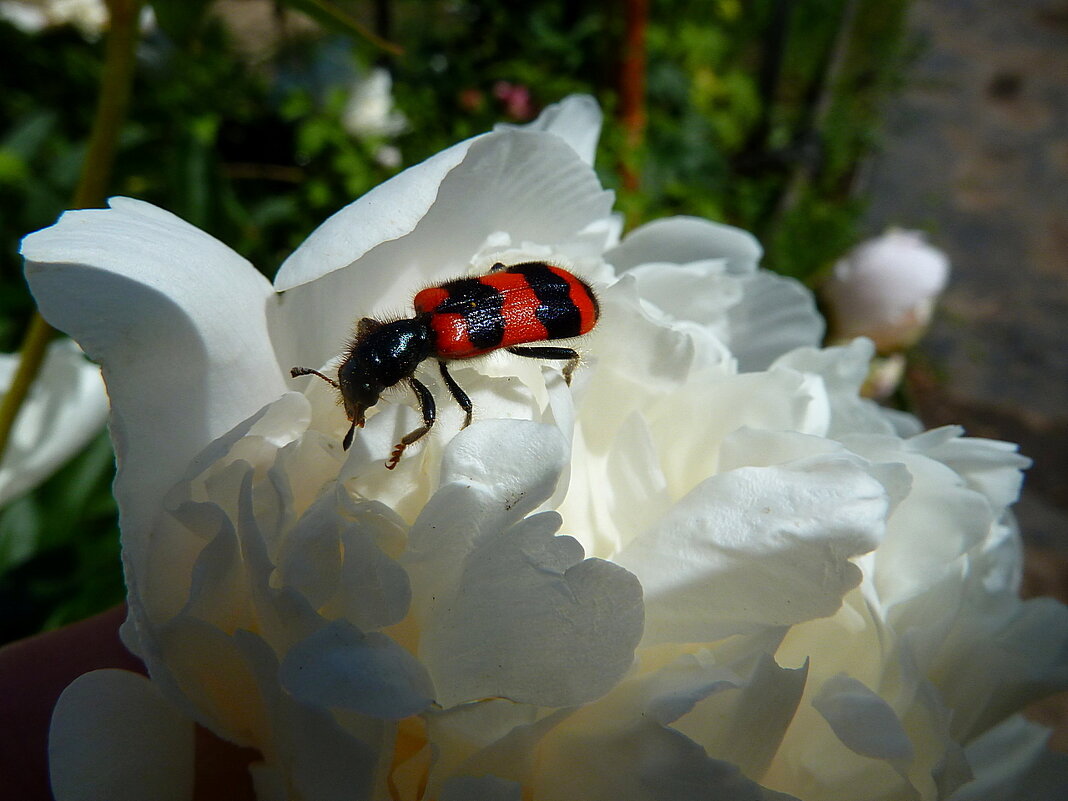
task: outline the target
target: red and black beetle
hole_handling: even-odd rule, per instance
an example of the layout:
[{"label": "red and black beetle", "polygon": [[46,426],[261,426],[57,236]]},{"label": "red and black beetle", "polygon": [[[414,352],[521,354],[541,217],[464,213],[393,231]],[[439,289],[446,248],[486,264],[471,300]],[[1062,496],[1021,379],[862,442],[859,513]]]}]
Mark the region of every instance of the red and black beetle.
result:
[{"label": "red and black beetle", "polygon": [[366,410],[375,404],[384,390],[406,380],[419,401],[423,425],[404,436],[394,449],[385,467],[393,470],[406,448],[428,433],[436,418],[436,405],[428,388],[413,376],[420,362],[435,357],[444,383],[465,414],[464,428],[471,422],[472,401],[449,374],[447,361],[474,358],[502,348],[517,356],[567,362],[563,371],[568,383],[579,358],[574,349],[554,346],[522,347],[528,343],[572,338],[588,333],[598,321],[599,306],[590,286],[563,268],[539,261],[506,266],[498,262],[487,275],[453,280],[418,292],[414,299],[415,316],[386,322],[364,317],[358,323],[355,337],[339,366],[337,381],[311,368],[293,367],[291,376],[315,375],[337,388],[351,424],[343,440],[343,449],[350,448],[355,428],[364,426]]}]

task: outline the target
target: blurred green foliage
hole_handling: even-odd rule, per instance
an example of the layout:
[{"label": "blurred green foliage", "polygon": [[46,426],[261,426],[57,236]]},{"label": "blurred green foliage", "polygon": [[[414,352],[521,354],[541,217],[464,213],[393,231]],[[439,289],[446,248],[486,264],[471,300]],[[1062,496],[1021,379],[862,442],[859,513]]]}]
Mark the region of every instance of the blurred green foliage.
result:
[{"label": "blurred green foliage", "polygon": [[116,520],[117,508],[110,491],[114,470],[114,456],[108,436],[102,431],[93,443],[36,490],[9,503],[0,514],[0,564],[5,569],[0,584],[0,643],[46,628],[50,628],[89,616],[120,601],[124,595]]},{"label": "blurred green foliage", "polygon": [[[624,34],[622,4],[591,0],[547,0],[534,4],[456,0],[290,0],[326,26],[294,18],[286,3],[153,0],[157,25],[143,36],[129,120],[123,130],[112,190],[161,205],[219,238],[271,276],[288,253],[326,216],[403,168],[500,121],[522,122],[571,92],[593,93],[607,114],[597,168],[632,225],[667,214],[692,214],[730,222],[756,232],[767,247],[767,266],[809,281],[854,242],[862,200],[853,193],[858,164],[877,142],[879,108],[898,83],[905,52],[902,30],[908,0],[659,0],[646,24],[646,125],[641,146],[633,149],[616,120]],[[69,202],[78,176],[100,75],[102,45],[65,26],[28,34],[0,20],[0,348],[15,350],[33,308],[17,256],[20,236],[52,223]],[[0,600],[6,615],[0,642],[76,619],[122,600],[115,511],[109,490],[114,468],[104,435],[40,489],[0,510]],[[393,101],[408,123],[403,131],[354,135],[343,122],[354,86],[374,65],[387,67],[393,78]],[[405,50],[390,56],[344,23],[347,14]],[[623,188],[623,164],[636,176],[637,188]]]}]

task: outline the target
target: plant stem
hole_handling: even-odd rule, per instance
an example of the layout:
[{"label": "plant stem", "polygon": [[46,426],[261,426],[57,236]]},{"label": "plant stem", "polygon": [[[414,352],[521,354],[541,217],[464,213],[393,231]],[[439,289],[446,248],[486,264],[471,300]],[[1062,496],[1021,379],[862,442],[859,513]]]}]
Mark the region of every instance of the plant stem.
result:
[{"label": "plant stem", "polygon": [[634,193],[639,187],[639,157],[644,138],[646,119],[645,96],[646,64],[646,32],[649,14],[649,0],[627,0],[625,6],[625,25],[620,77],[619,102],[619,117],[624,136],[621,172],[623,189]]},{"label": "plant stem", "polygon": [[72,208],[101,207],[104,202],[114,162],[118,139],[128,106],[134,73],[136,44],[139,38],[138,24],[143,0],[108,0],[110,24],[105,47],[105,57],[96,112],[91,131],[89,143],[79,182],[75,192]]},{"label": "plant stem", "polygon": [[[143,0],[107,0],[110,16],[98,102],[80,178],[73,197],[72,208],[98,207],[103,205],[114,162],[118,138],[128,105],[133,77],[139,18]],[[20,361],[11,385],[0,403],[0,458],[6,449],[15,420],[43,363],[48,344],[55,332],[38,313],[34,313],[20,349]]]},{"label": "plant stem", "polygon": [[305,0],[306,4],[323,15],[331,18],[380,49],[395,56],[404,56],[404,48],[379,36],[355,17],[329,0]]}]

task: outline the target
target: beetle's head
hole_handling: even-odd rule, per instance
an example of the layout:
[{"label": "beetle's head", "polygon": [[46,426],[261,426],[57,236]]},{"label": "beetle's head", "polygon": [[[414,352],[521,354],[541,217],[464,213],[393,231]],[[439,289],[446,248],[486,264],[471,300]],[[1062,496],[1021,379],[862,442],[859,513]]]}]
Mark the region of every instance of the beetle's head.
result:
[{"label": "beetle's head", "polygon": [[338,373],[338,383],[346,413],[354,427],[363,427],[365,411],[376,404],[384,388],[382,383],[366,365],[354,357],[350,357],[340,367]]},{"label": "beetle's head", "polygon": [[373,371],[369,371],[358,361],[350,356],[340,367],[337,381],[314,369],[301,367],[293,367],[290,374],[294,378],[305,375],[315,375],[330,384],[338,390],[348,418],[352,423],[343,440],[343,449],[347,450],[351,445],[355,428],[364,426],[366,410],[377,402],[384,387],[377,381],[373,379]]}]

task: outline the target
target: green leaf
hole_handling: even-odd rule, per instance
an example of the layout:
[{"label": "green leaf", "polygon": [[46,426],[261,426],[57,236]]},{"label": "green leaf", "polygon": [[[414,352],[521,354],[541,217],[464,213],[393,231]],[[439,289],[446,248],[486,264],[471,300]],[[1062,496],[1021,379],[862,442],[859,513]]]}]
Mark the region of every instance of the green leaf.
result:
[{"label": "green leaf", "polygon": [[3,148],[16,154],[26,160],[32,159],[39,153],[55,130],[57,119],[56,113],[50,110],[40,110],[29,114],[17,121],[13,127],[3,140]]}]

